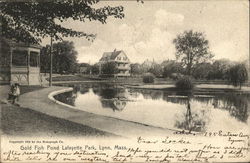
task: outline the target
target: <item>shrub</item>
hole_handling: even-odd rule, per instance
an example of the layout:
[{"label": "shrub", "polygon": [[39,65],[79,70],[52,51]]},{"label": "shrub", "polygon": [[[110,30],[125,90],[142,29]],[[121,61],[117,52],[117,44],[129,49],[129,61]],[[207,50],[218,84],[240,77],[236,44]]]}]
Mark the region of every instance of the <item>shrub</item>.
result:
[{"label": "shrub", "polygon": [[177,80],[183,77],[185,75],[183,75],[179,73],[173,73],[170,75],[170,79],[175,80]]},{"label": "shrub", "polygon": [[154,83],[154,78],[155,78],[153,74],[149,73],[148,73],[144,75],[143,76],[143,82],[146,83]]},{"label": "shrub", "polygon": [[185,76],[181,78],[175,83],[176,88],[178,89],[185,90],[189,90],[193,89],[194,85],[190,77],[186,76]]}]

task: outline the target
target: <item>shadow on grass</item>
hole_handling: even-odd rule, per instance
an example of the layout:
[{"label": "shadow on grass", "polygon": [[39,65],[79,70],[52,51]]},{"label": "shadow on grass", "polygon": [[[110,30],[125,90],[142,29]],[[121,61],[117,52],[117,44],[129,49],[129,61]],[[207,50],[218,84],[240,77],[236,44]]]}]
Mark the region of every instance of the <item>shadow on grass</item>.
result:
[{"label": "shadow on grass", "polygon": [[19,107],[14,105],[6,104],[1,103],[1,129],[3,134],[13,136],[43,136],[56,137],[61,136],[72,137],[81,137],[79,136],[88,137],[118,137],[118,136],[86,126],[75,123],[65,120],[46,115],[26,108]]}]

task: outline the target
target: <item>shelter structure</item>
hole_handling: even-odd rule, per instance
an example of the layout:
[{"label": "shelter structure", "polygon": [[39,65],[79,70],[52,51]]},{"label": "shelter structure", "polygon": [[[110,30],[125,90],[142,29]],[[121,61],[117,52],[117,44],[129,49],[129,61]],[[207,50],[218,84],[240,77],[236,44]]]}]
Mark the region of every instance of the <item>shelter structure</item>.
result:
[{"label": "shelter structure", "polygon": [[36,45],[28,44],[21,42],[17,42],[1,38],[0,41],[0,84],[3,84],[18,83],[22,85],[41,85],[40,66],[40,53],[41,47],[40,45]]}]

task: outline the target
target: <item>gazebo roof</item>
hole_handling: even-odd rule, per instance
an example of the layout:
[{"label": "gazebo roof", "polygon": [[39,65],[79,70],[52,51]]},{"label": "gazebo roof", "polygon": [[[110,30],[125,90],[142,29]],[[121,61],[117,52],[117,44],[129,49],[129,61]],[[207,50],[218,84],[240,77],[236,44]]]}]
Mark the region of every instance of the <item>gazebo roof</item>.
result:
[{"label": "gazebo roof", "polygon": [[3,42],[7,44],[11,47],[27,47],[28,49],[28,47],[40,49],[42,48],[42,46],[38,44],[30,44],[22,42],[18,42],[8,39],[4,38],[0,38],[0,42]]}]

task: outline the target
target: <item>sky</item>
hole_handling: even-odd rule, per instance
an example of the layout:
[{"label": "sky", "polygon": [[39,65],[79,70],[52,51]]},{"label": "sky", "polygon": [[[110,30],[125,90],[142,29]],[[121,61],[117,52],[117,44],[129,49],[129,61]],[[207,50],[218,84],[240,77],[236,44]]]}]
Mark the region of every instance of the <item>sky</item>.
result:
[{"label": "sky", "polygon": [[[214,55],[214,59],[220,59],[225,58],[234,61],[243,61],[248,59],[249,55],[249,5],[248,1],[240,0],[216,1],[212,0],[208,1],[181,1],[150,1],[144,0],[144,4],[133,1],[102,1],[95,7],[108,6],[117,6],[122,5],[124,9],[125,18],[121,19],[109,18],[106,25],[99,22],[82,22],[70,20],[66,21],[62,25],[69,28],[90,33],[97,34],[96,39],[92,42],[88,41],[84,38],[65,38],[65,40],[73,41],[78,54],[78,61],[93,64],[99,61],[104,52],[109,52],[115,50],[123,50],[127,55],[132,63],[136,62],[141,63],[147,59],[156,61],[160,63],[164,60],[171,59],[175,59],[175,48],[172,42],[175,37],[186,30],[192,30],[205,33],[205,38],[209,40],[210,49]],[[49,39],[45,39],[42,44],[49,44]]]}]

